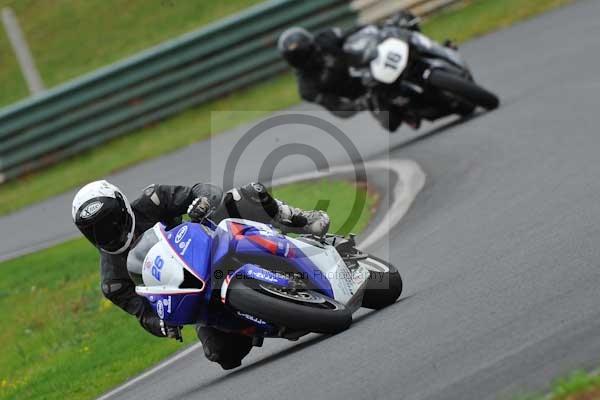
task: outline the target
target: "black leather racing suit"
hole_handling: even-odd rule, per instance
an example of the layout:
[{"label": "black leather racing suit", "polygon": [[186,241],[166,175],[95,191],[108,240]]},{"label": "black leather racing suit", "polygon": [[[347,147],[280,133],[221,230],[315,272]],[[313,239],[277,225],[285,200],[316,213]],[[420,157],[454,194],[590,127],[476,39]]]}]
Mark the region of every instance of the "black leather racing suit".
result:
[{"label": "black leather racing suit", "polygon": [[296,70],[299,94],[306,101],[316,103],[324,107],[338,117],[346,118],[351,116],[362,109],[356,102],[366,92],[359,78],[353,78],[349,74],[342,49],[345,36],[339,29],[331,28],[320,32],[314,37],[316,48],[315,53],[305,68]]},{"label": "black leather racing suit", "polygon": [[[372,107],[372,101],[368,98],[367,91],[359,78],[350,76],[349,69],[343,50],[343,45],[346,38],[363,27],[358,26],[344,32],[337,28],[330,28],[320,31],[314,38],[316,50],[311,60],[304,68],[296,70],[296,74],[300,96],[303,100],[321,105],[335,115],[341,118],[347,118]],[[383,22],[383,26],[392,26],[415,31],[421,31],[418,23],[413,22],[416,18],[411,12],[402,11]],[[394,109],[387,112],[373,114],[385,128],[394,132],[402,123],[402,114],[400,109]]]},{"label": "black leather racing suit", "polygon": [[[164,185],[150,185],[143,192],[141,196],[130,203],[135,215],[135,237],[139,237],[144,232],[159,222],[170,228],[181,223],[181,217],[196,197],[206,196],[213,206],[217,208],[212,218],[217,222],[226,217],[238,217],[250,219],[260,222],[270,222],[279,209],[276,200],[264,189],[258,197],[253,190],[254,185],[248,185],[223,195],[221,189],[213,185],[199,183],[192,187]],[[137,318],[144,329],[157,336],[163,337],[159,319],[146,299],[136,294],[135,285],[127,272],[127,261],[128,251],[117,255],[113,255],[100,251],[101,285],[103,295],[116,305]],[[213,361],[219,362],[224,368],[232,368],[239,365],[242,359],[252,348],[252,339],[241,335],[221,332],[212,328],[198,328],[198,335],[203,343],[206,356]]]}]

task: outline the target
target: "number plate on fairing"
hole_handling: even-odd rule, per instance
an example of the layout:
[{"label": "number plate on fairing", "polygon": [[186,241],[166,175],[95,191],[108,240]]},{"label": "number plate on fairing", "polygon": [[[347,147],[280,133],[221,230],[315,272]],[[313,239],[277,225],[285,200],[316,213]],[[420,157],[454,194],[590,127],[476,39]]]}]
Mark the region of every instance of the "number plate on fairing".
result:
[{"label": "number plate on fairing", "polygon": [[372,74],[375,79],[381,82],[388,84],[395,82],[406,68],[408,61],[409,51],[409,47],[407,43],[397,38],[388,38],[378,46],[378,57],[372,61],[370,65]]},{"label": "number plate on fairing", "polygon": [[178,288],[184,279],[184,271],[183,262],[178,259],[166,241],[161,240],[152,247],[148,252],[144,260],[142,274],[144,284],[148,287],[161,286],[165,286],[174,288]]}]

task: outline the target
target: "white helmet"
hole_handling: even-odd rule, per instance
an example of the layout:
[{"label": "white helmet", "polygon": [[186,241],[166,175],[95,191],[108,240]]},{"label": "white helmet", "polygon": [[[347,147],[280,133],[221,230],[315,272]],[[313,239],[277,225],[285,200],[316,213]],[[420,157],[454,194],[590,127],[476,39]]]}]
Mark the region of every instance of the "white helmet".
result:
[{"label": "white helmet", "polygon": [[104,180],[88,183],[75,194],[72,205],[72,215],[75,225],[92,244],[103,251],[110,254],[119,254],[125,252],[129,247],[133,239],[135,227],[135,216],[130,204],[122,191],[117,187]]}]

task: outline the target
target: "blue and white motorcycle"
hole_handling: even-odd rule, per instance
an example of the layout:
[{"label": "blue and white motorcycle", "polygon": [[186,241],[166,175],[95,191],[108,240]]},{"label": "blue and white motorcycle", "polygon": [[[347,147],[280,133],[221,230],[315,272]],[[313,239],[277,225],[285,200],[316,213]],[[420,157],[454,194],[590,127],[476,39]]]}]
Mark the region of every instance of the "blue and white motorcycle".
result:
[{"label": "blue and white motorcycle", "polygon": [[129,254],[128,271],[136,283],[136,292],[149,300],[157,314],[165,323],[173,325],[200,324],[260,338],[269,337],[281,337],[294,340],[310,332],[335,333],[348,329],[352,321],[352,314],[361,307],[379,309],[395,302],[402,292],[402,280],[397,270],[389,263],[364,253],[356,248],[353,235],[347,238],[335,235],[318,238],[310,236],[287,237],[269,225],[241,219],[225,219],[217,225],[207,220],[202,223],[184,223],[170,230],[159,223],[144,234]]}]

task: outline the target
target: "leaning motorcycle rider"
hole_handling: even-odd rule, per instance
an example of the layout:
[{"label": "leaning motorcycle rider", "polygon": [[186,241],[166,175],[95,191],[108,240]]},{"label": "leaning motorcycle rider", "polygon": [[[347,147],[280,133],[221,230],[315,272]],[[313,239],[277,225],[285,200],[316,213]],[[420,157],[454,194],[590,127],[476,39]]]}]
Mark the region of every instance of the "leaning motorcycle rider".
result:
[{"label": "leaning motorcycle rider", "polygon": [[[338,117],[345,118],[351,117],[358,112],[372,108],[371,99],[367,98],[367,92],[360,79],[350,75],[343,48],[344,41],[351,34],[364,27],[357,27],[345,32],[338,28],[329,28],[321,31],[314,35],[301,27],[292,27],[283,32],[280,36],[278,42],[278,49],[281,55],[295,71],[300,95],[303,100],[321,105]],[[419,31],[418,18],[409,12],[403,11],[382,22],[382,26],[396,26]],[[376,114],[376,116],[385,127],[389,129],[386,113]]]},{"label": "leaning motorcycle rider", "polygon": [[314,35],[301,27],[293,27],[282,33],[278,41],[278,48],[282,56],[290,66],[294,68],[298,84],[298,89],[300,96],[303,100],[321,105],[338,117],[347,118],[364,109],[360,101],[365,91],[360,79],[351,77],[342,51],[344,36],[341,30],[337,28],[329,28]]},{"label": "leaning motorcycle rider", "polygon": [[[103,180],[90,183],[81,188],[74,198],[72,206],[72,215],[74,223],[84,236],[100,251],[101,289],[105,297],[116,305],[137,318],[144,329],[156,336],[181,340],[181,327],[168,325],[156,315],[147,299],[136,294],[135,285],[127,271],[127,258],[130,251],[144,232],[160,222],[169,229],[181,223],[183,214],[187,213],[192,221],[199,222],[209,215],[215,223],[227,217],[242,218],[271,224],[289,232],[309,233],[321,236],[327,232],[330,218],[322,211],[305,211],[292,207],[273,197],[261,183],[253,183],[231,190],[224,194],[221,188],[211,184],[199,183],[193,186],[150,185],[143,191],[142,195],[130,203],[123,192],[114,185]],[[242,334],[221,331],[211,327],[197,326],[196,330],[207,358],[220,364],[224,370],[238,367],[253,345],[253,338]]]}]

